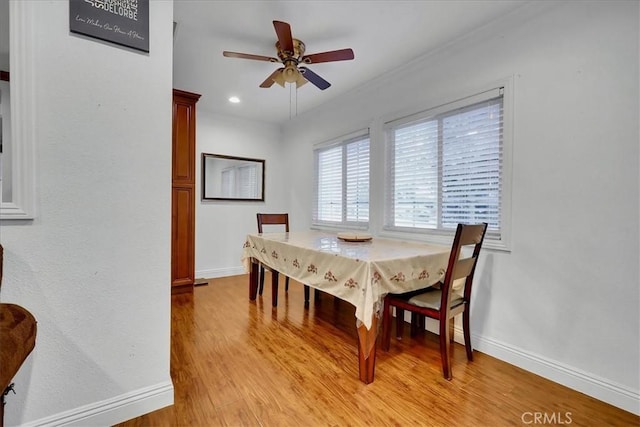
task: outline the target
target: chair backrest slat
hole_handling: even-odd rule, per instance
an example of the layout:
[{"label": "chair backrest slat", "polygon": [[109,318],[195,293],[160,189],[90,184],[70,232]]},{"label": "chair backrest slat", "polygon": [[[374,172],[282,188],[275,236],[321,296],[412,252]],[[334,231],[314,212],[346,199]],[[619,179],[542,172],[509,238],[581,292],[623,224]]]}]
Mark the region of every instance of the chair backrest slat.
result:
[{"label": "chair backrest slat", "polygon": [[482,243],[486,229],[484,224],[479,224],[475,225],[463,225],[462,230],[460,236],[460,245],[463,246],[474,244]]},{"label": "chair backrest slat", "polygon": [[[488,225],[485,223],[472,225],[458,224],[451,251],[448,266],[442,288],[442,296],[441,307],[448,309],[454,281],[465,278],[464,300],[468,303],[470,298],[476,264],[486,231]],[[473,254],[469,257],[460,258],[462,247],[474,245]]]},{"label": "chair backrest slat", "polygon": [[285,231],[289,233],[289,226],[288,213],[267,214],[263,213],[257,213],[258,232],[261,233],[263,232],[263,225],[285,225]]},{"label": "chair backrest slat", "polygon": [[456,280],[467,277],[471,274],[476,264],[477,257],[469,257],[471,258],[460,259],[455,263],[454,268],[452,280]]}]

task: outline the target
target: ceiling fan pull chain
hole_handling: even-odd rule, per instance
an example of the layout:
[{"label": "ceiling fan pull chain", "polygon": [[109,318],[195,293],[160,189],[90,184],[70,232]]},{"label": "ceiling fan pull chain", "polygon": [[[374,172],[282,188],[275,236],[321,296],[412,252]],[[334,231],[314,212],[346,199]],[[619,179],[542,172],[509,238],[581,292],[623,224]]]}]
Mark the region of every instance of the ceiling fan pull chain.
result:
[{"label": "ceiling fan pull chain", "polygon": [[292,115],[292,105],[291,107],[292,101],[291,103],[292,95],[292,84],[289,84],[290,91],[289,98],[289,118],[291,121]]}]

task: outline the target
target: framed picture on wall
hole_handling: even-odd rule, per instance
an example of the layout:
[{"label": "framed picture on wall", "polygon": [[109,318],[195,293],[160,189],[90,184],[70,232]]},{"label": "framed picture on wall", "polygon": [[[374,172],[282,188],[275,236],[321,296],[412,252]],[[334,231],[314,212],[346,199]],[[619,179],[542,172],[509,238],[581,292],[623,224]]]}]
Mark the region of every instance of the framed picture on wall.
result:
[{"label": "framed picture on wall", "polygon": [[149,0],[69,0],[69,13],[70,31],[142,51],[149,52]]},{"label": "framed picture on wall", "polygon": [[202,153],[202,200],[251,201],[264,201],[265,160],[208,153]]}]

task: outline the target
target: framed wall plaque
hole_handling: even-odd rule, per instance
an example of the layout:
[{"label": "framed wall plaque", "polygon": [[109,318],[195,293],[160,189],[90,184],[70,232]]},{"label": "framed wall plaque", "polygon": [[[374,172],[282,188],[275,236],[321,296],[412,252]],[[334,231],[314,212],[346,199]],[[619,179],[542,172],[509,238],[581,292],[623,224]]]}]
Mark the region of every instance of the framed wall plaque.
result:
[{"label": "framed wall plaque", "polygon": [[149,52],[149,0],[69,0],[69,13],[70,31],[146,52]]}]

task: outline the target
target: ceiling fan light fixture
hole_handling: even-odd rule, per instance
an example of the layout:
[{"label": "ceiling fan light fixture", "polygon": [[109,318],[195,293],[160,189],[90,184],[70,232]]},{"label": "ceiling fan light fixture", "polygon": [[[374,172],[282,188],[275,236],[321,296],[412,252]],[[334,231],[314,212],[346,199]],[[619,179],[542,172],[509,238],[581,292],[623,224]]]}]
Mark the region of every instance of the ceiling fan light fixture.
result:
[{"label": "ceiling fan light fixture", "polygon": [[284,78],[283,68],[282,71],[278,72],[273,78],[273,81],[282,87],[284,87],[286,82]]},{"label": "ceiling fan light fixture", "polygon": [[307,81],[305,77],[298,71],[298,78],[296,82],[296,88],[298,88],[307,83]]},{"label": "ceiling fan light fixture", "polygon": [[298,81],[299,73],[298,68],[294,65],[287,65],[284,69],[282,73],[283,78],[285,82],[290,83],[294,83]]}]

